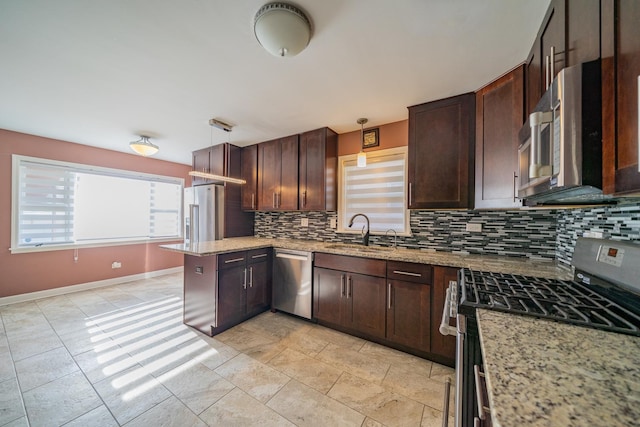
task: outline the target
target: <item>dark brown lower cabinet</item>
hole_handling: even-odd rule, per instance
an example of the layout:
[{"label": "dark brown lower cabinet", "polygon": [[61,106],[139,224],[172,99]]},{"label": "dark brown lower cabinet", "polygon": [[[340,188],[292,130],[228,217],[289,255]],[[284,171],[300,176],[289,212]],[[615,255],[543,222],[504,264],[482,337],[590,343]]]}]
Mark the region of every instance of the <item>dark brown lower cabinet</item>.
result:
[{"label": "dark brown lower cabinet", "polygon": [[393,342],[427,352],[430,352],[430,322],[431,286],[427,284],[419,284],[395,280],[388,280],[387,321],[387,339]]},{"label": "dark brown lower cabinet", "polygon": [[[314,317],[320,322],[348,331],[370,337],[385,338],[385,261],[327,254],[317,253],[315,258],[314,279]],[[348,272],[343,268],[347,266],[351,267]],[[368,271],[372,274],[362,274]]]},{"label": "dark brown lower cabinet", "polygon": [[184,323],[197,329],[211,336],[231,327],[269,308],[271,301],[271,248],[253,250],[201,257],[185,255],[184,280]]}]

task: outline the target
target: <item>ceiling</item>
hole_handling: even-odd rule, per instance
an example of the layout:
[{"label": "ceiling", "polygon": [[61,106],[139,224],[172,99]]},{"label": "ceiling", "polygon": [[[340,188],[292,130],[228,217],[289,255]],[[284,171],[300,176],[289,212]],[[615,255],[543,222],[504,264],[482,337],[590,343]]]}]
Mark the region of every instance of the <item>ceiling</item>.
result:
[{"label": "ceiling", "polygon": [[[407,106],[476,90],[525,60],[550,0],[300,0],[293,2],[309,15],[314,29],[309,46],[295,58],[272,57],[255,41],[252,24],[255,13],[268,0],[109,0],[0,0],[0,128],[130,153],[127,143],[146,133],[161,150],[155,157],[190,165],[191,151],[226,141],[243,146],[328,125],[340,134],[359,129],[356,118],[369,117],[368,127],[407,119]],[[209,118],[217,118],[235,126],[230,134],[209,126]]]}]

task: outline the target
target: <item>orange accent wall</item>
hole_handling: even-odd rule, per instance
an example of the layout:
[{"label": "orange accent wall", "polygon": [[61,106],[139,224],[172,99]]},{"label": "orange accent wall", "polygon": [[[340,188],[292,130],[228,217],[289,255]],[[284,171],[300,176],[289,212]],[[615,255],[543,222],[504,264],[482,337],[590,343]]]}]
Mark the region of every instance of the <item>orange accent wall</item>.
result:
[{"label": "orange accent wall", "polygon": [[[183,258],[182,254],[161,250],[158,243],[78,249],[78,261],[74,263],[74,250],[63,250],[31,253],[11,254],[11,222],[12,154],[16,154],[156,174],[183,178],[186,186],[190,184],[188,173],[190,166],[181,164],[52,139],[0,129],[0,297],[8,296],[85,283],[182,266]],[[110,267],[113,261],[122,261],[122,268],[114,270]]]},{"label": "orange accent wall", "polygon": [[[363,150],[366,152],[404,146],[408,145],[408,120],[395,122],[378,126],[380,145],[377,147],[370,148]],[[341,156],[351,154],[355,154],[359,152],[361,148],[361,130],[338,135],[338,155]],[[375,126],[364,129],[376,128]]]}]

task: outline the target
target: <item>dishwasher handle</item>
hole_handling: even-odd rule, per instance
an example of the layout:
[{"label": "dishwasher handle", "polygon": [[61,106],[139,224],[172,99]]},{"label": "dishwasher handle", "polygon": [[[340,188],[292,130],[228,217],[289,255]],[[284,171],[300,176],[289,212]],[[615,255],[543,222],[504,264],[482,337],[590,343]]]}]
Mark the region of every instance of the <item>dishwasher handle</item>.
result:
[{"label": "dishwasher handle", "polygon": [[277,258],[290,259],[302,261],[308,261],[312,260],[312,254],[309,252],[295,251],[283,250],[275,249],[275,257]]}]

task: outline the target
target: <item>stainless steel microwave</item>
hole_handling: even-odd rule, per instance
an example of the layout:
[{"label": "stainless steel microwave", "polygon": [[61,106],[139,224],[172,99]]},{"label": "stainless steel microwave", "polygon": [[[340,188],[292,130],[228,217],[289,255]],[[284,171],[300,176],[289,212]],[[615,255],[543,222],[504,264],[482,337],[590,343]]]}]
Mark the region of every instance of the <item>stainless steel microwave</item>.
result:
[{"label": "stainless steel microwave", "polygon": [[602,197],[602,138],[601,99],[601,69],[599,60],[565,68],[560,71],[547,90],[520,132],[519,159],[519,178],[518,197],[524,199],[525,205],[576,203],[594,200]]}]

